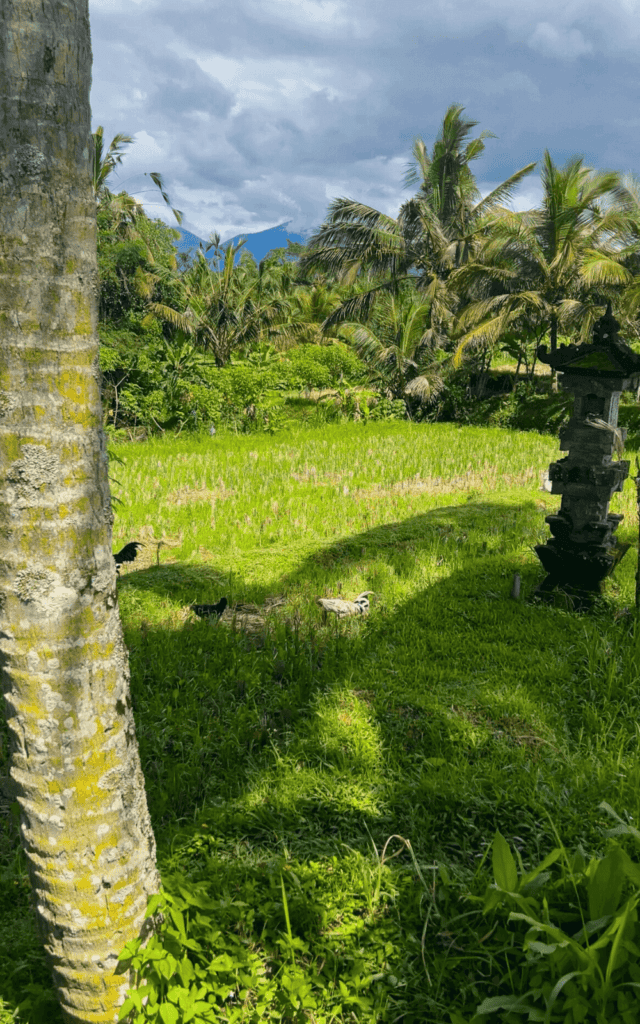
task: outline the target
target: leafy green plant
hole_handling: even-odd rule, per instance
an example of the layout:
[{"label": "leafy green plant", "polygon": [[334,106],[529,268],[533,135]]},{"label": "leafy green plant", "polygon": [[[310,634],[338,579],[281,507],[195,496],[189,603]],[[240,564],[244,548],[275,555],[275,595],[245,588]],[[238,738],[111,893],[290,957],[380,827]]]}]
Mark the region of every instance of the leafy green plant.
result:
[{"label": "leafy green plant", "polygon": [[[352,864],[342,866],[335,856],[330,863],[293,864],[279,859],[265,871],[254,871],[245,889],[246,899],[239,899],[228,890],[215,894],[208,883],[165,872],[170,889],[148,899],[147,914],[155,919],[155,931],[143,949],[139,938],[128,943],[120,954],[117,974],[135,970],[136,986],[128,992],[118,1018],[136,1024],[156,1020],[185,1024],[190,1021],[286,1021],[303,1023],[312,1011],[319,1020],[339,1019],[344,1012],[351,1019],[377,1020],[386,1000],[388,970],[384,969],[393,947],[393,925],[380,915],[380,906],[387,894],[379,883],[362,925],[377,923],[367,947],[356,956],[344,946],[349,930],[325,928],[332,918],[326,904],[354,929],[366,897],[363,891],[345,899],[344,884],[354,887]],[[319,883],[328,876],[329,885],[324,884],[325,907],[319,901]],[[285,878],[297,896],[292,901],[287,894]]]},{"label": "leafy green plant", "polygon": [[367,397],[355,390],[342,387],[333,392],[322,396],[318,402],[319,406],[324,407],[326,415],[326,421],[342,419],[365,420],[369,417],[369,408]]},{"label": "leafy green plant", "polygon": [[372,421],[389,420],[405,420],[407,417],[407,410],[404,400],[382,397],[377,400],[370,410],[369,417]]},{"label": "leafy green plant", "polygon": [[331,384],[334,386],[342,382],[347,382],[354,385],[364,383],[368,377],[368,371],[366,366],[358,357],[355,352],[342,342],[335,342],[330,345],[306,345],[300,350],[316,362],[328,369],[331,376]]},{"label": "leafy green plant", "polygon": [[[493,883],[488,887],[484,899],[484,913],[499,924],[493,938],[494,944],[506,943],[495,962],[506,968],[496,987],[511,990],[482,1000],[473,1019],[474,1024],[493,1014],[501,1013],[504,1022],[541,1021],[545,1024],[581,1024],[584,1020],[603,1024],[635,1024],[640,1014],[640,931],[637,908],[640,898],[640,867],[616,841],[604,857],[587,860],[579,849],[571,858],[562,844],[550,852],[534,870],[524,871],[520,851],[516,851],[520,871],[504,837],[497,831],[492,846]],[[620,820],[615,834],[626,832],[640,839],[640,833]],[[611,807],[603,802],[599,807],[617,818]],[[451,1015],[452,1024],[461,1024],[462,1018],[456,1013]],[[514,945],[507,947],[508,936],[513,935]],[[514,948],[522,942],[520,952]]]},{"label": "leafy green plant", "polygon": [[267,343],[262,343],[255,347],[242,358],[232,356],[230,360],[231,365],[241,365],[245,363],[252,366],[260,368],[277,366],[281,362],[283,357],[280,353],[276,352],[275,348]]},{"label": "leafy green plant", "polygon": [[313,388],[320,389],[332,387],[332,375],[330,369],[314,358],[312,353],[306,350],[312,346],[303,346],[287,353],[287,359],[283,362],[282,369],[286,376],[289,386],[298,390],[305,388]]},{"label": "leafy green plant", "polygon": [[486,421],[486,405],[469,393],[468,380],[469,375],[467,371],[462,371],[451,375],[442,394],[437,400],[431,413],[427,413],[426,419],[431,422],[438,421],[453,421],[468,425],[476,425]]}]

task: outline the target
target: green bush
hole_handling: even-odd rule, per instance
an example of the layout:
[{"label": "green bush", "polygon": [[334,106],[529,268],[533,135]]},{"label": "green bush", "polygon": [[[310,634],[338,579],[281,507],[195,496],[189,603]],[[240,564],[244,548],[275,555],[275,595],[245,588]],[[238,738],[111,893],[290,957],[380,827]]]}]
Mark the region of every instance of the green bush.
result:
[{"label": "green bush", "polygon": [[637,403],[633,394],[627,393],[622,396],[619,408],[618,421],[619,426],[627,429],[628,433],[625,445],[627,450],[636,451],[640,446],[640,407]]},{"label": "green bush", "polygon": [[534,430],[544,433],[557,433],[561,425],[569,419],[573,406],[573,395],[560,389],[552,393],[550,377],[545,377],[519,381],[512,392],[505,394],[497,394],[479,399],[469,386],[470,373],[466,369],[451,374],[443,394],[424,418],[429,421],[459,422],[468,425],[497,426],[521,430]]},{"label": "green bush", "polygon": [[407,418],[407,411],[405,402],[402,400],[395,400],[387,398],[380,398],[371,408],[369,414],[369,419],[376,421],[389,419],[392,420],[401,420]]},{"label": "green bush", "polygon": [[189,418],[193,420],[193,426],[196,430],[204,425],[216,424],[225,418],[225,396],[221,391],[212,387],[198,383],[188,383],[185,388],[185,402]]},{"label": "green bush", "polygon": [[469,371],[465,369],[451,374],[444,391],[425,416],[425,420],[432,422],[438,421],[463,423],[469,425],[486,425],[487,411],[487,401],[495,404],[499,402],[498,398],[481,401],[469,391]]},{"label": "green bush", "polygon": [[300,351],[328,370],[331,376],[331,385],[335,386],[343,380],[352,384],[362,384],[368,379],[368,372],[366,367],[354,352],[342,343],[330,345],[306,345],[296,351]]},{"label": "green bush", "polygon": [[205,373],[208,385],[221,396],[223,412],[237,412],[252,404],[258,403],[276,384],[278,380],[278,373],[276,369],[254,367],[248,364],[239,364],[211,370]]},{"label": "green bush", "polygon": [[[494,881],[484,895],[484,913],[488,916],[491,934],[490,950],[494,950],[494,964],[501,974],[493,980],[500,992],[480,1002],[470,1024],[489,1024],[495,1013],[503,1024],[523,1024],[526,1020],[555,1024],[635,1024],[640,1018],[640,930],[637,907],[640,900],[640,868],[615,840],[604,858],[587,861],[580,850],[570,858],[562,845],[553,850],[533,871],[525,872],[518,850],[519,870],[504,837],[497,831],[492,851]],[[608,835],[632,835],[638,841],[640,832],[623,822],[607,803],[599,805],[620,823]],[[452,1024],[468,1024],[458,1012],[450,1013]]]},{"label": "green bush", "polygon": [[280,367],[280,376],[289,388],[293,390],[301,390],[305,388],[326,389],[332,387],[332,374],[326,366],[316,360],[308,350],[314,346],[304,346],[290,351]]},{"label": "green bush", "polygon": [[543,378],[542,382],[526,380],[518,382],[512,394],[492,400],[495,406],[486,417],[485,422],[489,425],[500,426],[520,430],[537,430],[541,432],[557,433],[560,427],[567,422],[572,413],[574,401],[573,395],[560,389],[556,393],[552,392],[549,378]]}]

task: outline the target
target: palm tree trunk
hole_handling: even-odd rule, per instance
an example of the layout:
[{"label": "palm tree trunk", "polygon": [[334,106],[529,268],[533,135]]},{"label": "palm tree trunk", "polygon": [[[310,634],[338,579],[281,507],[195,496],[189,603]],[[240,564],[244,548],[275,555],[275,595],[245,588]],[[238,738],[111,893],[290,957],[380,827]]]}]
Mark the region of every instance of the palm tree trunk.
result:
[{"label": "palm tree trunk", "polygon": [[[552,354],[556,352],[557,348],[557,318],[555,314],[552,314],[551,318],[550,333],[550,349]],[[552,392],[557,392],[558,390],[557,371],[552,370]]]},{"label": "palm tree trunk", "polygon": [[0,606],[3,610],[0,657],[11,745],[10,788],[21,809],[20,839],[29,865],[35,916],[66,1022],[113,1022],[134,975],[114,975],[118,954],[129,940],[150,935],[153,923],[146,915],[147,897],[160,891],[155,842],[148,811],[130,701],[128,660],[119,616],[111,541],[112,512],[99,386],[97,318],[96,205],[93,197],[89,94],[92,63],[87,0],[2,0],[0,7],[0,209],[2,213],[0,296],[0,356],[2,364],[0,403]]},{"label": "palm tree trunk", "polygon": [[517,385],[519,372],[522,361],[522,356],[519,357],[515,374],[512,388],[512,392],[514,391]]},{"label": "palm tree trunk", "polygon": [[557,318],[555,314],[552,314],[551,318],[550,327],[550,350],[552,354],[556,352],[557,346]]}]

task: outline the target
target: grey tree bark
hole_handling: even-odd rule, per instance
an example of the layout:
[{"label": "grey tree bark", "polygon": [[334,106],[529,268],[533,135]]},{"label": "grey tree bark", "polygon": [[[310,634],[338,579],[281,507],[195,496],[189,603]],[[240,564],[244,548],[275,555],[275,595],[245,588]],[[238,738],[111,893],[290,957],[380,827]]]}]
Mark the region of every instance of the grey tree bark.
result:
[{"label": "grey tree bark", "polygon": [[154,924],[146,915],[147,898],[161,889],[131,706],[128,661],[119,614],[111,544],[113,520],[99,386],[97,322],[96,206],[92,188],[92,143],[89,99],[91,59],[88,0],[0,0],[0,461],[0,669],[11,742],[10,786],[20,808],[20,839],[28,861],[37,923],[67,1022],[114,1022],[133,976],[114,974],[118,953],[132,938],[148,939]]}]

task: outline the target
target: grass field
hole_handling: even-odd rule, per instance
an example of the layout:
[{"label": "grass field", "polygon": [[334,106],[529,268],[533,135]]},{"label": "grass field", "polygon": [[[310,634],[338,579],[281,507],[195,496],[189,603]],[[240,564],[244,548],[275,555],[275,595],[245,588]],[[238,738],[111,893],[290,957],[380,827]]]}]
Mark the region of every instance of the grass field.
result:
[{"label": "grass field", "polygon": [[[179,438],[118,447],[110,471],[116,511],[114,551],[131,539],[145,542],[136,562],[122,570],[118,595],[131,666],[131,689],[139,744],[165,890],[201,886],[211,916],[198,941],[219,958],[219,1020],[451,1022],[454,1009],[467,1021],[483,997],[506,990],[499,952],[482,942],[487,922],[466,896],[482,893],[492,877],[486,855],[497,829],[530,867],[561,842],[590,856],[604,849],[602,799],[630,821],[640,817],[638,734],[640,644],[633,623],[615,614],[634,603],[636,551],[632,548],[607,584],[606,599],[591,617],[509,599],[513,573],[519,572],[525,597],[544,576],[532,546],[549,537],[544,515],[559,508],[560,498],[540,489],[543,472],[560,453],[554,436],[442,424],[397,423],[349,424],[264,437]],[[15,908],[29,906],[24,864],[13,833],[1,853],[0,994],[12,1008],[29,982],[48,994],[42,954]],[[248,632],[197,619],[187,606],[224,597],[263,612]],[[369,617],[323,623],[316,596],[352,596],[374,590]],[[610,508],[625,515],[618,538],[637,542],[636,490],[630,480]],[[58,1019],[51,1003],[20,1018],[30,1024]],[[9,976],[18,949],[21,969]]]}]

